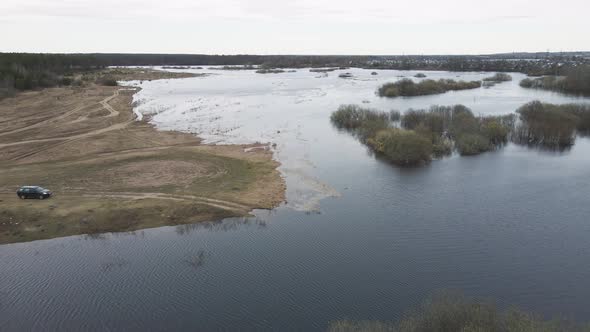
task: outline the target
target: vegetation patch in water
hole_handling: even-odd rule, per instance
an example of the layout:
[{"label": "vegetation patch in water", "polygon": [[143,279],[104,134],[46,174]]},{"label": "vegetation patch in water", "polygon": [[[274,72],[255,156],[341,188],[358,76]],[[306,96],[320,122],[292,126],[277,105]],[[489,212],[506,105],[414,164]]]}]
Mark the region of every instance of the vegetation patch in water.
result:
[{"label": "vegetation patch in water", "polygon": [[495,149],[504,145],[508,140],[509,134],[514,122],[514,116],[501,116],[475,117],[470,109],[462,105],[454,106],[433,106],[428,110],[408,110],[402,117],[401,124],[403,128],[414,130],[431,139],[435,151],[438,156],[450,154],[454,146],[461,155],[472,155]]},{"label": "vegetation patch in water", "polygon": [[530,88],[543,89],[566,93],[585,95],[590,95],[590,65],[582,65],[566,70],[564,76],[546,76],[532,79],[527,77],[520,82],[520,86],[524,88]]},{"label": "vegetation patch in water", "polygon": [[454,91],[479,88],[481,87],[481,81],[458,81],[447,79],[433,80],[429,79],[416,83],[410,79],[403,79],[393,83],[387,83],[378,88],[377,94],[382,97],[418,96],[444,93],[448,91]]},{"label": "vegetation patch in water", "polygon": [[413,131],[392,127],[390,119],[391,115],[384,112],[360,107],[356,105],[341,105],[337,111],[332,114],[331,121],[337,128],[344,129],[352,133],[362,142],[368,146],[373,150],[386,158],[395,164],[406,166],[407,165],[414,165],[430,161],[430,157],[432,152],[432,144],[425,138]]},{"label": "vegetation patch in water", "polygon": [[256,71],[256,73],[261,74],[270,74],[283,73],[286,71],[282,69],[278,69],[266,68],[264,69],[260,69]]},{"label": "vegetation patch in water", "polygon": [[558,91],[564,91],[564,77],[560,76],[543,76],[545,77],[531,78],[526,78],[522,80],[519,84],[521,87],[526,88],[544,89]]},{"label": "vegetation patch in water", "polygon": [[371,331],[414,332],[434,331],[439,332],[473,331],[490,332],[534,332],[538,331],[549,332],[590,331],[590,326],[579,326],[569,321],[563,320],[545,320],[533,314],[514,308],[505,311],[499,310],[492,302],[473,300],[457,294],[447,292],[435,295],[424,302],[420,308],[405,315],[398,321],[357,321],[343,320],[331,322],[327,331],[334,332],[366,332]]},{"label": "vegetation patch in water", "polygon": [[382,155],[395,164],[406,166],[410,166],[429,162],[431,158],[433,147],[431,142],[426,138],[412,130],[408,130],[392,127],[379,130],[374,137],[367,138],[367,144],[375,151]]},{"label": "vegetation patch in water", "polygon": [[495,75],[488,77],[484,78],[482,81],[482,86],[485,88],[489,88],[499,83],[510,81],[512,81],[512,77],[509,75],[505,73],[496,73]]},{"label": "vegetation patch in water", "polygon": [[[504,145],[508,140],[508,136],[514,121],[514,116],[495,117],[475,117],[469,109],[461,105],[449,107],[439,106],[434,106],[429,110],[409,110],[401,116],[397,111],[387,113],[352,105],[344,105],[331,115],[331,122],[338,128],[347,130],[377,153],[397,165],[408,166],[423,164],[429,162],[432,158],[451,154],[454,148],[462,155],[472,155],[491,150]],[[397,128],[392,124],[401,119],[401,128]]]},{"label": "vegetation patch in water", "polygon": [[332,113],[331,118],[332,123],[338,128],[342,129],[355,130],[360,128],[370,122],[377,122],[381,123],[385,126],[387,125],[388,117],[386,113],[375,110],[354,105],[341,105],[336,112]]},{"label": "vegetation patch in water", "polygon": [[521,121],[514,133],[514,140],[518,143],[530,145],[537,145],[552,148],[558,148],[567,147],[573,145],[578,131],[582,134],[587,133],[590,129],[590,105],[584,104],[573,104],[557,105],[534,101],[524,105],[517,110]]},{"label": "vegetation patch in water", "polygon": [[496,73],[495,75],[488,77],[484,78],[483,81],[488,82],[493,82],[498,83],[503,82],[512,81],[512,77],[508,74],[504,73]]}]

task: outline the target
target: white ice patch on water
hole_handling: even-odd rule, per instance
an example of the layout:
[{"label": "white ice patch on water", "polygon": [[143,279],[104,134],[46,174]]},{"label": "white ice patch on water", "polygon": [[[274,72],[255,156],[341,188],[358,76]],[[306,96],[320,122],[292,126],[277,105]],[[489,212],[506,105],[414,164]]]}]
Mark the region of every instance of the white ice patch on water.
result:
[{"label": "white ice patch on water", "polygon": [[[513,73],[514,81],[499,84],[489,89],[477,89],[424,97],[387,99],[376,96],[375,91],[383,83],[398,80],[400,76],[412,77],[417,71],[395,71],[377,70],[378,75],[371,75],[372,70],[350,68],[323,74],[313,73],[306,69],[276,74],[258,74],[253,71],[231,71],[215,70],[215,75],[182,79],[133,82],[129,84],[143,88],[134,98],[135,111],[140,120],[144,115],[150,117],[150,121],[162,130],[176,130],[197,134],[205,143],[218,144],[236,144],[267,143],[274,146],[274,158],[283,165],[279,168],[287,182],[287,206],[300,210],[317,210],[321,199],[340,195],[329,183],[330,169],[339,158],[332,147],[342,139],[330,123],[330,114],[342,104],[365,104],[369,107],[385,111],[393,109],[404,111],[410,108],[427,108],[434,104],[445,105],[464,104],[478,114],[505,114],[513,112],[524,103],[534,99],[557,103],[562,102],[572,102],[576,98],[519,88],[518,83],[525,75]],[[427,72],[428,77],[433,79],[448,78],[464,80],[480,80],[490,73],[469,73]],[[350,71],[352,78],[339,78],[338,74]],[[207,73],[211,70],[193,70],[197,73]]]}]

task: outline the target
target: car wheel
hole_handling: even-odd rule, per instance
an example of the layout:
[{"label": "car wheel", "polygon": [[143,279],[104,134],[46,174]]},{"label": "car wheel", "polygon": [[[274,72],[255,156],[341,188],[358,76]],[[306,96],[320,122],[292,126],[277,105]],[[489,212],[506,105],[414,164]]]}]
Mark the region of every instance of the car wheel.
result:
[{"label": "car wheel", "polygon": [[43,200],[44,198],[44,196],[43,195],[39,195],[39,199]]},{"label": "car wheel", "polygon": [[21,199],[25,199],[24,195],[19,195],[17,196]]}]

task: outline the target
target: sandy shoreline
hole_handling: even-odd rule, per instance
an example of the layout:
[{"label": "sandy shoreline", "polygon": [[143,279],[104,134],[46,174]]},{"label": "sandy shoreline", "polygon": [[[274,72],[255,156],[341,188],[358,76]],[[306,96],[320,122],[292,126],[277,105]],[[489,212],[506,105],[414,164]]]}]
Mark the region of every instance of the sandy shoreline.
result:
[{"label": "sandy shoreline", "polygon": [[[201,145],[199,139],[191,134],[157,130],[146,121],[137,121],[133,112],[132,99],[136,89],[89,84],[82,87],[53,88],[23,93],[0,101],[0,244],[81,234],[138,230],[144,228],[216,220],[228,217],[245,216],[253,209],[271,209],[285,200],[285,183],[277,169],[279,163],[273,160],[271,151],[263,145]],[[111,69],[109,75],[119,80],[146,80],[190,77],[195,75],[186,73],[173,73],[143,69]],[[56,197],[46,200],[19,200],[14,192],[21,185],[41,185],[54,191]]]}]

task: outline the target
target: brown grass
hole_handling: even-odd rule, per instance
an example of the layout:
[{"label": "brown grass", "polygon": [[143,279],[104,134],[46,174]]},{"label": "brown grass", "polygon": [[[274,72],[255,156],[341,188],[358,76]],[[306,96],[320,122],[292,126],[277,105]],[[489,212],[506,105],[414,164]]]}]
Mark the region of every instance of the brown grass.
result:
[{"label": "brown grass", "polygon": [[[246,215],[254,208],[272,208],[284,200],[284,182],[277,170],[278,163],[272,160],[272,153],[266,148],[244,150],[250,146],[215,146],[201,145],[199,139],[193,135],[168,131],[158,131],[145,121],[135,121],[131,106],[133,91],[112,87],[91,84],[83,87],[54,88],[24,93],[0,101],[0,244],[78,234],[134,230],[143,228],[187,223]],[[17,199],[15,191],[20,185],[40,185],[54,191],[55,197],[44,201]],[[168,73],[149,73],[151,78],[169,78]],[[136,79],[134,72],[125,68],[125,79]],[[102,104],[105,100],[115,112],[110,111]],[[139,77],[147,77],[145,73],[138,73]]]}]

